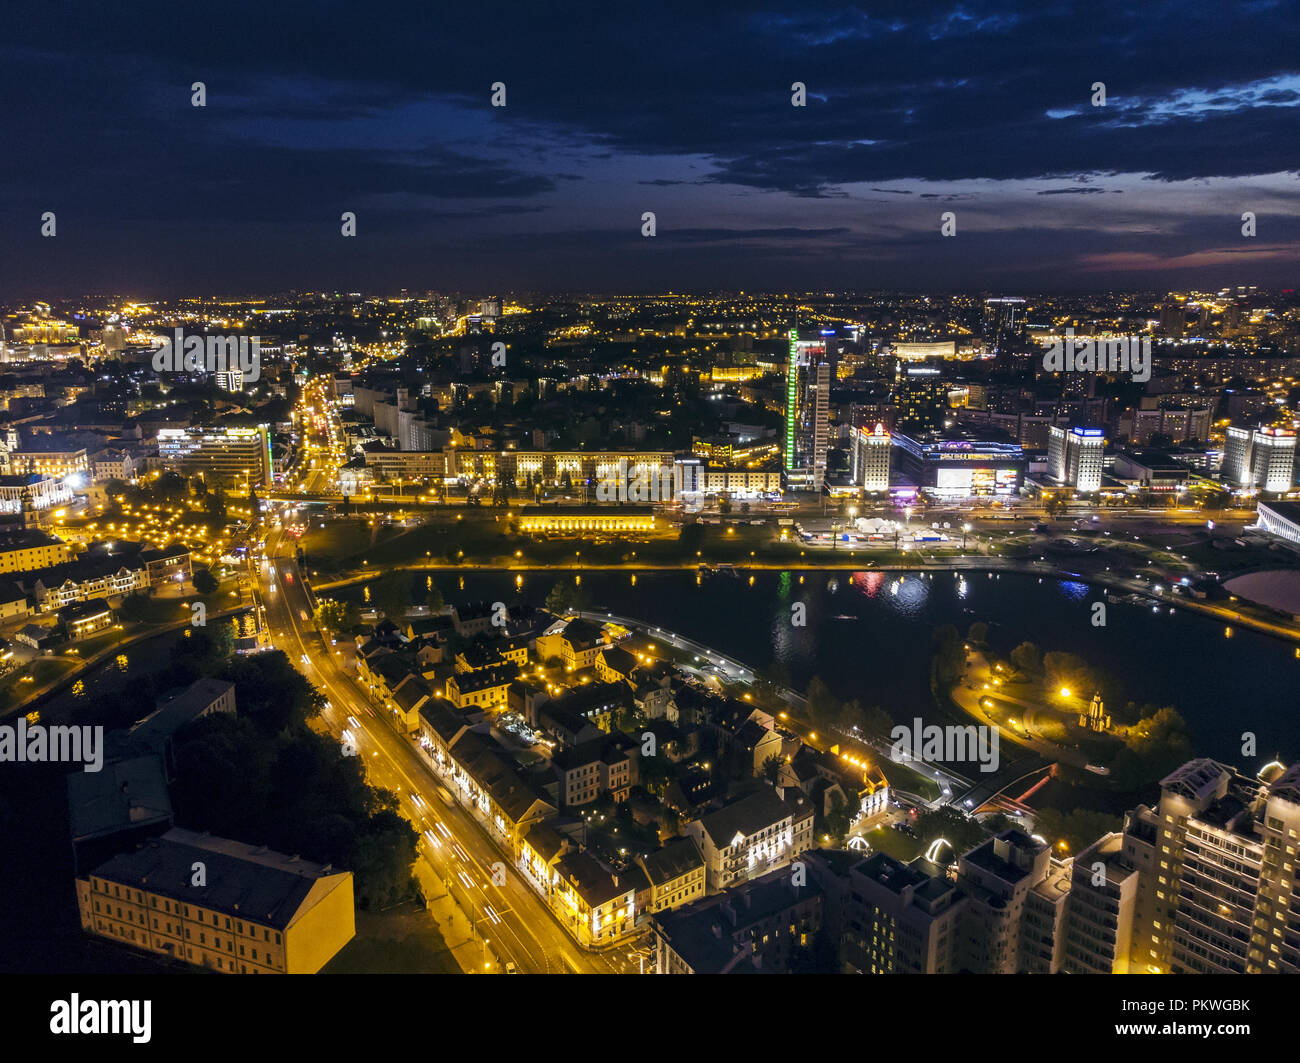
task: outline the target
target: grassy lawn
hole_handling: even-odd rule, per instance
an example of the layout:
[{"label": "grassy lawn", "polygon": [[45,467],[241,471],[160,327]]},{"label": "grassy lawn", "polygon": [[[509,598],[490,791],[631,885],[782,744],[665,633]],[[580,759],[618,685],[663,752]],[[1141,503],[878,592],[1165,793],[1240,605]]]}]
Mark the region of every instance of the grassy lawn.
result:
[{"label": "grassy lawn", "polygon": [[127,632],[111,629],[93,637],[76,643],[75,647],[81,660],[85,661],[123,641],[128,637]]},{"label": "grassy lawn", "polygon": [[[941,796],[941,788],[935,780],[919,773],[907,766],[890,761],[881,760],[880,767],[890,784],[891,789],[900,789],[931,801]],[[891,830],[890,835],[899,833]]]},{"label": "grassy lawn", "polygon": [[430,914],[411,905],[406,905],[392,912],[378,913],[356,912],[356,937],[322,969],[322,974],[461,974]]},{"label": "grassy lawn", "polygon": [[864,836],[873,850],[882,852],[901,861],[908,862],[921,854],[921,842],[889,827],[876,828]]}]

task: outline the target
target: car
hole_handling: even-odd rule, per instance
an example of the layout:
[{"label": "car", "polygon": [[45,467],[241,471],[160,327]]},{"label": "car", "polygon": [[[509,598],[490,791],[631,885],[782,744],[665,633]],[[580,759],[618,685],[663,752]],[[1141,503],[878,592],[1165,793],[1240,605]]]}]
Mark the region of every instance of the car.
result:
[{"label": "car", "polygon": [[512,961],[507,961],[505,965],[505,974],[518,974],[516,966]]}]

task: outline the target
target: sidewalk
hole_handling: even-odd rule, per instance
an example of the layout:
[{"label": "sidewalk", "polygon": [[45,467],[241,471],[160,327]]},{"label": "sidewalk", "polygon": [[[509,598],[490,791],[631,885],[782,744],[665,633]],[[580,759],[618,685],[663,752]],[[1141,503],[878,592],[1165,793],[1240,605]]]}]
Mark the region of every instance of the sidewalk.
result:
[{"label": "sidewalk", "polygon": [[505,973],[503,965],[489,946],[485,951],[481,936],[471,923],[456,900],[448,891],[444,882],[424,859],[416,862],[416,874],[426,898],[427,907],[454,960],[465,974],[485,973],[484,962],[490,963],[486,973]]}]

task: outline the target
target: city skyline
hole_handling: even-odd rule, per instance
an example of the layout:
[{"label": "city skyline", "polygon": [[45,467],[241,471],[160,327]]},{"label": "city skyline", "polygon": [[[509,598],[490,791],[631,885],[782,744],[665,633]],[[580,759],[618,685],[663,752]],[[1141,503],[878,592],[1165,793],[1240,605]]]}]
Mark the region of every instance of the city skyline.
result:
[{"label": "city skyline", "polygon": [[[1099,0],[723,1],[709,5],[348,5],[344,0],[188,8],[153,0],[112,8],[73,1],[0,15],[0,71],[10,154],[0,193],[0,968],[37,994],[38,1023],[52,1035],[194,1036],[200,1013],[167,999],[178,975],[1147,974],[1158,978],[1003,984],[1003,1011],[961,979],[866,990],[880,1014],[911,1020],[955,1006],[1017,1026],[1076,1037],[1250,1036],[1261,978],[1195,979],[1195,974],[1300,974],[1300,521],[1299,0]],[[389,1028],[346,978],[207,981],[236,1038],[302,1013],[371,1039]],[[436,1046],[453,1023],[536,1002],[522,982],[490,1004],[481,983],[441,980],[434,1004],[475,1002],[415,1024]],[[138,991],[92,977],[151,974]]]}]

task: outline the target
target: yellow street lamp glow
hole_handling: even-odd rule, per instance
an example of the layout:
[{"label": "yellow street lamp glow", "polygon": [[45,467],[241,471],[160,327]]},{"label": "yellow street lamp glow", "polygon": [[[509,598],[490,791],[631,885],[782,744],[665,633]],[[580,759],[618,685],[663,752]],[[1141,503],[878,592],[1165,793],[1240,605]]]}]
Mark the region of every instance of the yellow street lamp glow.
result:
[{"label": "yellow street lamp glow", "polygon": [[1060,690],[1060,696],[1067,698],[1071,696],[1071,691],[1066,687],[1062,687]]}]

